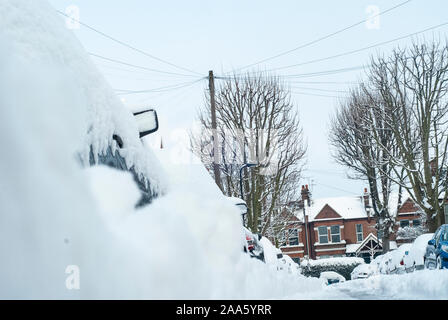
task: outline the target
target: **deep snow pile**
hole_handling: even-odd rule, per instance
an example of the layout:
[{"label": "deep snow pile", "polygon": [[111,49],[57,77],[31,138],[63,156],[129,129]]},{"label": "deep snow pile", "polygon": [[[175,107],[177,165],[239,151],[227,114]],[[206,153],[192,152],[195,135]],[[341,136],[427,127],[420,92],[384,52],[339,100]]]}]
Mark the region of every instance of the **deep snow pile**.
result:
[{"label": "deep snow pile", "polygon": [[423,270],[407,274],[399,275],[378,275],[365,279],[348,281],[330,289],[331,291],[350,290],[350,295],[362,297],[363,296],[369,296],[375,299],[427,299],[448,299],[448,270]]},{"label": "deep snow pile", "polygon": [[[173,164],[159,151],[165,171],[152,153],[140,143],[135,123],[89,60],[81,46],[54,11],[45,1],[1,0],[0,5],[0,126],[0,143],[3,149],[0,167],[0,298],[138,298],[276,298],[300,292],[299,297],[320,296],[323,281],[273,272],[266,265],[242,253],[242,233],[239,211],[223,197],[202,165]],[[125,158],[166,193],[148,206],[135,211],[134,204],[138,198],[137,189],[129,173],[105,167],[80,168],[76,155],[80,152],[85,156],[90,144],[100,152],[108,145],[113,132],[120,133],[126,145]],[[73,266],[79,271],[79,289],[71,283]]]}]

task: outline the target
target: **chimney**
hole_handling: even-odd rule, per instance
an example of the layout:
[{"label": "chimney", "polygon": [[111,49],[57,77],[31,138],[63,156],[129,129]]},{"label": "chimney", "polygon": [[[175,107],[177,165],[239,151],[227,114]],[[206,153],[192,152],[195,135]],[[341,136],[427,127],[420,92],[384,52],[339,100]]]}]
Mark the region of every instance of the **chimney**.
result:
[{"label": "chimney", "polygon": [[302,185],[301,195],[302,199],[302,202],[305,207],[305,202],[306,200],[309,207],[310,205],[310,196],[309,198],[310,193],[308,187],[308,185]]},{"label": "chimney", "polygon": [[369,194],[366,187],[365,189],[364,187],[363,201],[364,199],[364,205],[366,209],[369,208],[370,208],[370,199]]},{"label": "chimney", "polygon": [[364,207],[365,207],[368,219],[368,222],[370,222],[370,207],[371,209],[370,202],[370,196],[367,189],[368,188],[364,188],[363,201],[364,199]]}]

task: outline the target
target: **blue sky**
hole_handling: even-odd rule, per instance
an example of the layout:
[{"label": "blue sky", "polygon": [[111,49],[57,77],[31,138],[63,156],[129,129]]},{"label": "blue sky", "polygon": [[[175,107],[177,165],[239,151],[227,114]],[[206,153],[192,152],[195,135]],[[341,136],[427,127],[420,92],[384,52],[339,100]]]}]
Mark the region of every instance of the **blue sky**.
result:
[{"label": "blue sky", "polygon": [[[368,6],[375,6],[382,12],[405,0],[345,0],[337,1],[323,0],[305,1],[225,0],[205,1],[81,0],[49,0],[53,7],[64,12],[69,5],[75,5],[79,10],[81,21],[111,36],[162,59],[196,72],[205,77],[211,69],[217,75],[260,61],[317,39],[369,17]],[[362,69],[330,75],[299,78],[290,83],[293,100],[298,106],[305,137],[308,143],[307,168],[303,182],[312,185],[313,197],[350,195],[361,195],[365,182],[346,179],[345,168],[335,164],[330,155],[327,135],[329,118],[352,83],[363,78]],[[271,69],[327,57],[369,46],[413,33],[447,22],[448,2],[444,0],[413,0],[408,3],[379,17],[379,28],[372,29],[363,24],[305,48],[252,67],[249,71]],[[203,80],[175,90],[122,96],[125,104],[154,106],[157,110],[160,120],[160,132],[151,138],[156,145],[162,135],[165,144],[177,143],[183,132],[192,126],[198,108],[202,103],[207,82]],[[144,90],[192,82],[201,76],[186,76],[161,74],[121,65],[96,58],[92,58],[114,89]],[[184,70],[178,69],[133,51],[80,26],[74,32],[87,51],[112,59],[167,72],[186,74]],[[413,39],[407,38],[396,42],[342,57],[277,71],[277,75],[299,74],[354,67],[368,63],[371,55],[389,53],[394,46],[407,46]],[[448,25],[420,35],[429,40],[434,36],[445,38],[448,31]]]}]

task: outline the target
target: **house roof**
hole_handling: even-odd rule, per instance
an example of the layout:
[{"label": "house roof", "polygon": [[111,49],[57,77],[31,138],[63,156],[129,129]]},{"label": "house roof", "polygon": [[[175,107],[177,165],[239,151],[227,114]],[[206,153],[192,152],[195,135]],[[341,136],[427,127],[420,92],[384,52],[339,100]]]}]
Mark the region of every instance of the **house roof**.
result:
[{"label": "house roof", "polygon": [[[308,216],[309,221],[319,221],[319,214],[325,206],[328,206],[341,217],[335,217],[329,219],[346,219],[367,218],[367,213],[364,207],[363,197],[359,196],[351,196],[347,197],[335,197],[329,198],[311,199],[310,207],[306,204],[305,211]],[[303,220],[303,213],[302,209],[295,212],[298,219]]]}]

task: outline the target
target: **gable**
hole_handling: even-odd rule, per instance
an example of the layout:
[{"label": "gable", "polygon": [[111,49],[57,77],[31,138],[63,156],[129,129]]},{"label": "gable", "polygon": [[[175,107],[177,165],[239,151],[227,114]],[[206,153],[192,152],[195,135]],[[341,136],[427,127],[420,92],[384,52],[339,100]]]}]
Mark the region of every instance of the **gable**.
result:
[{"label": "gable", "polygon": [[329,219],[342,218],[336,211],[327,204],[325,204],[325,205],[320,211],[315,218],[315,220],[322,219]]},{"label": "gable", "polygon": [[378,250],[382,250],[382,246],[381,241],[378,241],[377,237],[371,233],[363,240],[363,241],[359,246],[359,248],[355,251],[358,252],[365,251]]},{"label": "gable", "polygon": [[401,206],[398,211],[398,214],[412,214],[419,211],[419,208],[415,205],[414,201],[410,198],[408,198]]}]

